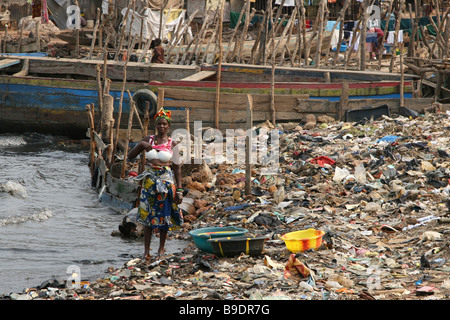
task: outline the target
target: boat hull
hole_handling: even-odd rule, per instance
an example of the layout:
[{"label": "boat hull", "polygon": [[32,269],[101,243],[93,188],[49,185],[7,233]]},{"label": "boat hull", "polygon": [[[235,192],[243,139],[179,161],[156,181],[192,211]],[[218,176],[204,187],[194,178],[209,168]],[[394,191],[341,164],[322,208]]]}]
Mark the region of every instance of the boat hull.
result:
[{"label": "boat hull", "polygon": [[[4,76],[0,76],[0,132],[20,132],[33,131],[54,134],[61,134],[76,138],[85,138],[88,125],[86,109],[86,105],[93,104],[98,105],[97,81],[54,78]],[[317,82],[276,82],[274,86],[274,94],[283,95],[302,96],[302,99],[323,99],[331,101],[339,101],[342,91],[342,82],[321,83]],[[122,110],[121,127],[126,127],[130,108],[130,98],[127,91],[132,95],[139,89],[147,89],[157,94],[159,88],[176,88],[210,93],[216,91],[217,81],[191,81],[175,80],[162,82],[138,83],[127,82],[122,101]],[[349,82],[349,99],[395,99],[400,97],[400,81],[377,81],[373,82]],[[229,93],[271,95],[271,82],[252,82],[243,80],[239,82],[221,82],[221,93]],[[114,99],[114,116],[116,120],[119,112],[122,89],[122,82],[112,82],[110,92]],[[404,98],[411,98],[412,81],[404,81]],[[100,116],[97,107],[96,117]],[[179,119],[183,126],[185,120]],[[291,110],[297,106],[296,101]]]}]

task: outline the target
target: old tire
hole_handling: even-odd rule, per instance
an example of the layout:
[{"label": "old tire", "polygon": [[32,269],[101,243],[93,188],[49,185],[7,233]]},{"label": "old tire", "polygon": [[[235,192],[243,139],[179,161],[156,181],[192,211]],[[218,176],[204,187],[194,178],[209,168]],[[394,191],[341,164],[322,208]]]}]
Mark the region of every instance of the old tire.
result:
[{"label": "old tire", "polygon": [[151,91],[147,89],[141,89],[136,91],[133,95],[133,100],[140,115],[143,116],[145,115],[146,102],[148,101],[149,103],[149,117],[153,117],[156,113],[157,109],[157,98],[155,94]]}]

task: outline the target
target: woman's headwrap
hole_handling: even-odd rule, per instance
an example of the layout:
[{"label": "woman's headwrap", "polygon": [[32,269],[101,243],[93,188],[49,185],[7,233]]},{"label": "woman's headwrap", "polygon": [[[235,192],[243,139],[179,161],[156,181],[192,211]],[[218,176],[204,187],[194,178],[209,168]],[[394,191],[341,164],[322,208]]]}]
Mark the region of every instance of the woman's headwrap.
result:
[{"label": "woman's headwrap", "polygon": [[160,111],[156,114],[154,118],[156,123],[160,118],[166,119],[170,124],[171,120],[171,111],[167,111],[163,109],[160,110],[162,111]]}]

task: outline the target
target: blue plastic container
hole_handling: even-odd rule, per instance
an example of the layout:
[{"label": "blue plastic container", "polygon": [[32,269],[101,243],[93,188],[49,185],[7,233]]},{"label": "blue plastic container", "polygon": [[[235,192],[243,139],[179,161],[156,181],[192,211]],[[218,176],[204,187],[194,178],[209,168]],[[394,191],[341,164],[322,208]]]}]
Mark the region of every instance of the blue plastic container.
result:
[{"label": "blue plastic container", "polygon": [[188,233],[193,239],[195,245],[202,251],[210,253],[214,253],[213,248],[211,244],[208,240],[218,238],[244,236],[248,231],[247,229],[230,226],[228,227],[218,227],[202,228],[193,230]]}]

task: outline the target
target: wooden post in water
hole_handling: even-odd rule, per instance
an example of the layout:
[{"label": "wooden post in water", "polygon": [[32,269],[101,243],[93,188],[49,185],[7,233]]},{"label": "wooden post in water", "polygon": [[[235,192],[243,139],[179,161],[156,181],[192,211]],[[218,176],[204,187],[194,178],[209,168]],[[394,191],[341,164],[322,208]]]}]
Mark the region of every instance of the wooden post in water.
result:
[{"label": "wooden post in water", "polygon": [[18,43],[17,52],[18,53],[19,53],[21,52],[21,48],[23,37],[24,23],[22,23],[20,29],[20,34]]},{"label": "wooden post in water", "polygon": [[91,175],[92,177],[94,173],[95,163],[95,150],[94,129],[94,121],[92,113],[93,105],[94,104],[88,104],[87,106],[86,104],[86,108],[88,119],[89,128],[90,140],[90,165]]},{"label": "wooden post in water", "polygon": [[[130,112],[129,115],[127,132],[126,139],[124,154],[124,157],[122,165],[121,178],[123,179],[125,176],[127,161],[129,147],[129,143],[131,138],[132,124],[133,121],[134,111],[135,108],[130,108]],[[133,100],[130,101],[130,106],[135,103]]]}]

